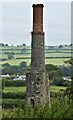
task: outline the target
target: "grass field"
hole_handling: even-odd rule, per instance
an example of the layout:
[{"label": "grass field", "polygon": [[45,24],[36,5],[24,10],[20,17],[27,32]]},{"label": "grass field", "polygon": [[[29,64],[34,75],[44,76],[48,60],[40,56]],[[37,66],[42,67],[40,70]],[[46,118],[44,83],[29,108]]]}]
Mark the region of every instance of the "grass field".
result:
[{"label": "grass field", "polygon": [[59,92],[61,88],[62,89],[64,90],[68,87],[60,86],[52,86],[50,88],[52,93],[53,92]]},{"label": "grass field", "polygon": [[44,57],[71,57],[71,53],[48,53],[44,55],[46,56]]},{"label": "grass field", "polygon": [[[24,92],[26,89],[26,87],[4,87],[4,88],[3,92],[7,93],[8,92]],[[51,92],[59,92],[61,88],[62,89],[65,90],[67,88],[63,86],[51,86],[50,89]]]},{"label": "grass field", "polygon": [[0,50],[9,49],[24,49],[22,48],[30,49],[32,47],[30,46],[18,46],[20,47],[14,46],[0,46]]},{"label": "grass field", "polygon": [[[71,53],[70,52],[68,53],[45,53],[45,57],[71,57]],[[15,54],[14,57],[15,58],[27,57],[31,57],[31,54],[30,53],[26,54],[23,54],[19,53],[21,54]],[[6,54],[2,54],[2,56],[0,53],[0,58],[4,58],[2,59],[7,58],[7,55]]]},{"label": "grass field", "polygon": [[69,60],[65,58],[54,58],[52,59],[46,59],[45,62],[46,64],[50,64],[59,65],[63,65],[66,60]]},{"label": "grass field", "polygon": [[7,63],[9,63],[11,65],[19,65],[20,63],[25,61],[27,64],[28,66],[30,63],[30,59],[14,59],[10,60],[2,61],[1,60],[0,65]]},{"label": "grass field", "polygon": [[26,88],[27,87],[5,87],[3,91],[5,93],[10,92],[14,92],[12,93],[16,92],[15,93],[21,92],[25,92]]},{"label": "grass field", "polygon": [[[0,65],[7,63],[9,63],[11,65],[17,65],[17,66],[22,62],[26,62],[28,66],[29,64],[30,66],[31,59],[14,59],[10,60],[0,61]],[[45,64],[50,64],[59,65],[63,65],[65,60],[69,60],[68,59],[62,58],[56,58],[58,59],[54,58],[52,59],[45,59]]]},{"label": "grass field", "polygon": [[[2,56],[0,53],[0,59],[7,59],[7,60],[1,61],[0,60],[0,65],[7,63],[9,63],[11,65],[18,65],[22,62],[24,61],[28,64],[26,65],[29,65],[31,61],[31,47],[29,46],[18,46],[20,47],[14,46],[2,46],[4,47],[0,47],[0,50],[2,50]],[[69,60],[67,59],[71,58],[71,47],[69,46],[64,46],[61,50],[58,46],[54,47],[53,45],[53,48],[47,47],[45,49],[45,57],[48,57],[46,58],[45,59],[45,64],[50,64],[59,65],[63,65],[65,60]],[[7,52],[14,52],[14,58],[10,60],[8,60],[8,59],[8,55],[4,53]],[[26,49],[26,53],[22,54],[21,51],[21,50],[25,48]],[[55,58],[55,57],[59,57],[60,58]],[[20,59],[15,59],[18,58]],[[67,58],[68,57],[70,58]],[[22,59],[23,58],[25,59]]]}]

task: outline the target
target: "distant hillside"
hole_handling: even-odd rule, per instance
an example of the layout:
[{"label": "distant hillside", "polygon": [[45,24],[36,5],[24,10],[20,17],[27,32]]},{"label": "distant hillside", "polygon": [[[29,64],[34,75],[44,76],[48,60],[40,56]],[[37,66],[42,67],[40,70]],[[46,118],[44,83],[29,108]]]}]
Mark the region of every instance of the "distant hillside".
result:
[{"label": "distant hillside", "polygon": [[[9,63],[13,65],[14,65],[18,64],[17,65],[21,62],[23,61],[27,62],[28,66],[30,64],[31,60],[31,46],[0,46],[0,65],[5,63]],[[69,45],[70,46],[63,45],[65,46],[60,45],[58,46],[45,46],[45,63],[47,64],[49,63],[50,65],[50,63],[58,65],[63,64],[65,63],[63,62],[67,59],[71,58],[71,53],[73,53],[73,50],[71,46]],[[14,57],[10,59],[9,58],[9,57],[7,56],[11,55]]]}]

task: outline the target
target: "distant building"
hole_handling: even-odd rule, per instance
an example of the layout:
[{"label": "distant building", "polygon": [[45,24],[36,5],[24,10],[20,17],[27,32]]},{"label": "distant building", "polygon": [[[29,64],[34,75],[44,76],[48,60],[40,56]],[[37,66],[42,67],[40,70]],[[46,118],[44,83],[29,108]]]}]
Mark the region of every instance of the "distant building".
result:
[{"label": "distant building", "polygon": [[4,78],[5,77],[6,78],[10,78],[10,75],[8,74],[6,75],[0,75],[0,78]]},{"label": "distant building", "polygon": [[63,77],[64,80],[71,81],[71,77],[67,76]]},{"label": "distant building", "polygon": [[18,76],[13,79],[14,80],[26,80],[26,76]]}]

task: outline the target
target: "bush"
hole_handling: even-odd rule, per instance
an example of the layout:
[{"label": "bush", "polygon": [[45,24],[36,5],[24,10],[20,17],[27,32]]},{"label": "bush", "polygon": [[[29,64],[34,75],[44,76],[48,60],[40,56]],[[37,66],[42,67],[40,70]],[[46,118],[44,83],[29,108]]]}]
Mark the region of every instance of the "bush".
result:
[{"label": "bush", "polygon": [[48,71],[49,79],[53,79],[51,78],[60,76],[62,77],[63,75],[62,71],[56,66],[55,66],[51,64],[49,64],[45,65],[45,66],[47,73]]},{"label": "bush", "polygon": [[14,99],[24,99],[25,97],[25,92],[14,93],[12,92],[8,92],[6,93],[2,93],[2,98],[5,99],[9,99],[7,98]]},{"label": "bush", "polygon": [[27,64],[26,62],[21,62],[19,65],[20,68],[26,68]]},{"label": "bush", "polygon": [[61,98],[63,95],[63,93],[55,92],[50,92],[50,96],[53,98],[56,98],[60,96]]},{"label": "bush", "polygon": [[56,66],[52,64],[46,64],[45,67],[47,71],[57,70],[58,69],[57,66]]},{"label": "bush", "polygon": [[2,64],[2,67],[6,67],[4,68],[9,67],[10,67],[10,64],[8,63],[4,63],[6,64]]},{"label": "bush", "polygon": [[12,81],[14,80],[9,80],[9,78],[4,78],[3,77],[2,82],[5,87],[11,87],[9,86],[14,87],[26,86],[24,85],[26,84],[24,80],[20,80]]},{"label": "bush", "polygon": [[14,58],[14,52],[10,52],[8,55],[8,59],[10,59]]},{"label": "bush", "polygon": [[59,86],[63,86],[63,83],[64,81],[62,77],[53,77],[52,82],[53,85]]},{"label": "bush", "polygon": [[56,76],[58,77],[53,77],[52,82],[53,85],[58,86],[70,86],[70,83],[72,82],[64,80],[63,77]]},{"label": "bush", "polygon": [[62,65],[58,68],[62,71],[63,75],[64,76],[71,76],[71,67],[70,66],[66,66]]},{"label": "bush", "polygon": [[26,101],[19,99],[3,99],[2,102],[2,107],[7,109],[8,108],[21,107],[22,107],[26,104],[23,103]]}]

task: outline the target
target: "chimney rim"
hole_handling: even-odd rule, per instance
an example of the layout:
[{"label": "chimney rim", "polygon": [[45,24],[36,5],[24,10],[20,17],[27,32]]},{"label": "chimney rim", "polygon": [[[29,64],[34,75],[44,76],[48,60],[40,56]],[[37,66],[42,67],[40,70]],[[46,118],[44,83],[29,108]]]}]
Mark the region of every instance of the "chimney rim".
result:
[{"label": "chimney rim", "polygon": [[32,7],[44,7],[44,5],[42,4],[33,4]]}]

